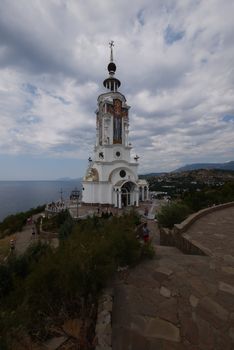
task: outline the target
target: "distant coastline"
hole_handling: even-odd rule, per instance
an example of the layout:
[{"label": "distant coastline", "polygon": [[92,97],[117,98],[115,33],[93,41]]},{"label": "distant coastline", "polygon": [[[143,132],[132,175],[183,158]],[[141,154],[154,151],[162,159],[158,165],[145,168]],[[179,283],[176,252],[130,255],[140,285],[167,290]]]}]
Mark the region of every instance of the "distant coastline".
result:
[{"label": "distant coastline", "polygon": [[81,179],[69,179],[69,180],[33,181],[0,181],[0,221],[2,221],[6,216],[17,213],[22,211],[26,211],[39,205],[45,204],[49,202],[58,200],[61,196],[61,189],[62,191],[62,197],[65,199],[69,198],[70,193],[76,186],[79,190],[81,187]]}]

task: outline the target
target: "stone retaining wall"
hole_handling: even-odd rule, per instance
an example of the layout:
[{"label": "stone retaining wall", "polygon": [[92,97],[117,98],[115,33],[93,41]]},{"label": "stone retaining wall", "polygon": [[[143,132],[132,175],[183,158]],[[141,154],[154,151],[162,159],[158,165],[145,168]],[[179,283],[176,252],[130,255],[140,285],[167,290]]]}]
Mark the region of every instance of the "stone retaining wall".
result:
[{"label": "stone retaining wall", "polygon": [[184,232],[196,221],[200,218],[210,213],[227,208],[234,206],[234,202],[230,202],[228,203],[222,204],[204,209],[201,210],[191,215],[181,223],[180,224],[176,224],[174,225],[174,229],[175,231],[180,233]]},{"label": "stone retaining wall", "polygon": [[95,328],[97,347],[96,345],[96,350],[112,350],[112,319],[113,297],[113,289],[106,289],[102,294],[99,300],[97,317],[96,328]]},{"label": "stone retaining wall", "polygon": [[199,255],[210,255],[209,250],[201,246],[196,242],[189,237],[185,233],[190,226],[197,220],[202,217],[210,213],[227,208],[234,206],[234,202],[227,203],[215,206],[201,210],[191,215],[185,220],[180,224],[175,224],[172,230],[164,228],[160,228],[160,245],[170,246],[174,246],[181,250],[184,254]]},{"label": "stone retaining wall", "polygon": [[175,240],[173,232],[174,231],[166,228],[161,227],[160,230],[160,245],[165,246],[175,246]]},{"label": "stone retaining wall", "polygon": [[198,244],[190,240],[184,235],[178,232],[175,232],[174,229],[170,230],[165,228],[161,228],[160,231],[160,245],[167,246],[174,246],[183,252],[183,253],[193,255],[208,255],[204,250],[198,246]]},{"label": "stone retaining wall", "polygon": [[176,248],[180,249],[184,254],[197,255],[207,255],[205,251],[201,248],[198,245],[198,244],[190,240],[185,236],[180,233],[175,233],[174,231],[175,243]]}]

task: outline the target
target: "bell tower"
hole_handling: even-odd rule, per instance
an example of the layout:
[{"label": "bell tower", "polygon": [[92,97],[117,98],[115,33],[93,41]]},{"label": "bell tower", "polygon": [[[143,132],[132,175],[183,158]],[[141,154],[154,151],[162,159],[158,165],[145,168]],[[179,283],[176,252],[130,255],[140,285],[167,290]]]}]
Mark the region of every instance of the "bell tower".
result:
[{"label": "bell tower", "polygon": [[138,155],[132,161],[130,153],[132,147],[128,140],[129,130],[129,111],[130,107],[127,103],[124,95],[118,91],[121,84],[120,80],[115,77],[116,67],[113,58],[113,53],[114,41],[109,42],[110,52],[110,61],[107,67],[109,76],[102,82],[107,91],[99,96],[97,101],[96,120],[96,140],[93,158],[89,158],[89,166],[83,180],[83,185],[82,202],[88,204],[96,204],[111,205],[118,207],[134,205],[138,206],[139,200],[139,191],[137,170],[138,164]]},{"label": "bell tower", "polygon": [[109,91],[104,94],[100,95],[98,99],[98,108],[96,112],[97,119],[96,120],[97,137],[96,142],[97,149],[103,149],[103,146],[108,145],[114,145],[129,146],[128,141],[128,128],[129,126],[128,111],[130,107],[127,105],[125,97],[118,90],[121,84],[120,80],[115,78],[116,66],[113,60],[113,48],[114,44],[112,40],[109,45],[111,50],[110,58],[110,62],[107,67],[109,73],[109,77],[104,80],[103,83],[104,87]]}]

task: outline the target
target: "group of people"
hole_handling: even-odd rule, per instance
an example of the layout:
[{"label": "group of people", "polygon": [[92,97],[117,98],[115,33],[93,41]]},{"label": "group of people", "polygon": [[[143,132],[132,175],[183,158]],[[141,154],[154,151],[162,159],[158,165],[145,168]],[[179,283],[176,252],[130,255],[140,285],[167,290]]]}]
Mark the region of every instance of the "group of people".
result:
[{"label": "group of people", "polygon": [[62,211],[66,209],[65,203],[60,201],[56,202],[53,202],[48,204],[47,207],[47,208],[49,211],[58,212]]},{"label": "group of people", "polygon": [[113,216],[113,215],[112,211],[107,208],[106,207],[105,211],[101,211],[99,206],[97,209],[97,213],[99,217],[100,216],[102,218],[108,218]]}]

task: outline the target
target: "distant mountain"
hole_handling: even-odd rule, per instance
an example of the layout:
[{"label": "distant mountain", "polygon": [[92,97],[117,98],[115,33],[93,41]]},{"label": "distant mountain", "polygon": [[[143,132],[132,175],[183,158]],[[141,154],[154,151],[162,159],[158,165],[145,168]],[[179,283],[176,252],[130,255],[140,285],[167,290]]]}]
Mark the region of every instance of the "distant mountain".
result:
[{"label": "distant mountain", "polygon": [[150,177],[161,176],[167,174],[167,172],[162,172],[158,173],[151,173],[143,174],[139,175],[139,177],[140,179]]},{"label": "distant mountain", "polygon": [[221,163],[196,163],[184,166],[173,171],[175,172],[179,172],[195,170],[200,169],[214,169],[229,170],[233,170],[234,172],[234,161],[229,161],[231,162]]}]

